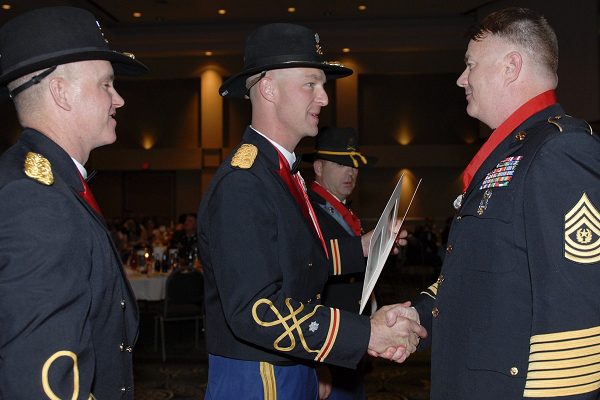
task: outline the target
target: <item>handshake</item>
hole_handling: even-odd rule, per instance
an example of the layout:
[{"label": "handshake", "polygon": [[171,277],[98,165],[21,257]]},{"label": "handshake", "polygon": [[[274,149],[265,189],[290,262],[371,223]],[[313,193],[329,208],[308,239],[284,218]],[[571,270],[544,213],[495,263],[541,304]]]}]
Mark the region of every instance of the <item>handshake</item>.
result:
[{"label": "handshake", "polygon": [[417,312],[414,308],[410,307],[410,302],[385,306],[376,311],[371,317],[371,334],[368,349],[368,354],[375,357],[382,357],[400,363],[404,362],[415,350],[421,338],[427,338],[427,332],[425,328],[420,325],[419,317]]}]

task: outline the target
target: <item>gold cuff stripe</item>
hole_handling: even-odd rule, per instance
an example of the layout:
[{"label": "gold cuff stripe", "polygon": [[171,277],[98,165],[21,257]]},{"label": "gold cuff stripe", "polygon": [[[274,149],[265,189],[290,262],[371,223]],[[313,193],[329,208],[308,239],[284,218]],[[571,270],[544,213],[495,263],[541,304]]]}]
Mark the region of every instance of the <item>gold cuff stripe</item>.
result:
[{"label": "gold cuff stripe", "polygon": [[438,287],[438,282],[435,283],[430,286],[430,287],[420,293],[427,295],[435,300],[437,295]]},{"label": "gold cuff stripe", "polygon": [[548,389],[524,389],[524,397],[536,398],[537,397],[549,397],[568,396],[582,394],[592,392],[600,388],[600,382],[594,383],[582,386],[564,388]]},{"label": "gold cuff stripe", "polygon": [[320,351],[315,358],[315,361],[322,362],[326,359],[330,352],[333,347],[338,335],[340,322],[340,313],[339,309],[330,308],[330,322],[328,331],[326,339],[324,344]]},{"label": "gold cuff stripe", "polygon": [[551,359],[551,357],[547,357],[544,355],[549,353],[537,353],[540,352],[557,352],[555,353],[576,351],[577,348],[588,347],[595,347],[600,350],[600,336],[570,340],[558,342],[540,343],[531,345],[530,353],[534,356],[541,356],[541,359]]},{"label": "gold cuff stripe", "polygon": [[573,395],[591,392],[600,387],[600,326],[586,329],[531,336],[531,341],[528,371],[524,397],[549,397]]},{"label": "gold cuff stripe", "polygon": [[559,365],[564,369],[557,369],[545,371],[532,371],[528,372],[527,377],[529,379],[556,379],[579,376],[589,374],[593,374],[599,372],[599,366],[592,364],[582,367],[565,369],[566,365]]},{"label": "gold cuff stripe", "polygon": [[63,350],[55,353],[50,357],[46,361],[43,366],[42,371],[42,384],[44,392],[50,400],[61,400],[52,390],[48,378],[49,370],[51,366],[58,358],[63,357],[70,357],[73,361],[73,394],[71,397],[72,400],[76,400],[79,396],[79,376],[77,355],[71,351]]},{"label": "gold cuff stripe", "polygon": [[[577,339],[599,335],[600,335],[600,326],[589,328],[578,330],[568,331],[555,333],[535,335],[531,337],[530,342],[533,345],[537,343]],[[597,342],[600,343],[600,337]]]},{"label": "gold cuff stripe", "polygon": [[341,275],[341,255],[340,255],[338,239],[331,239],[330,242],[332,256],[333,270],[333,275]]},{"label": "gold cuff stripe", "polygon": [[273,365],[267,362],[260,362],[260,375],[262,380],[263,386],[264,400],[276,400],[277,398],[276,382]]},{"label": "gold cuff stripe", "polygon": [[595,383],[600,382],[600,373],[596,373],[594,374],[576,377],[561,378],[553,379],[549,379],[527,380],[526,389],[539,389],[560,388],[564,388],[576,386],[586,385]]},{"label": "gold cuff stripe", "polygon": [[419,294],[423,294],[426,295],[430,297],[434,300],[436,300],[436,297],[432,294],[431,293],[426,291],[423,291]]},{"label": "gold cuff stripe", "polygon": [[580,367],[596,363],[600,363],[600,354],[589,354],[589,350],[585,349],[580,352],[582,356],[578,356],[577,353],[572,353],[573,358],[555,359],[551,361],[530,361],[529,366],[529,371],[549,370]]}]

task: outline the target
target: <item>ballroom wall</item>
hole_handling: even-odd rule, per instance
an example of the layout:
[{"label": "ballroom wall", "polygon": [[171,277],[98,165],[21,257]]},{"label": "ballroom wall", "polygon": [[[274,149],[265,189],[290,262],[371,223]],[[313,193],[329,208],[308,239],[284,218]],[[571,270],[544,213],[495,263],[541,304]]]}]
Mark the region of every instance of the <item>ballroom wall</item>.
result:
[{"label": "ballroom wall", "polygon": [[[353,197],[353,206],[368,225],[375,222],[400,174],[404,171],[408,187],[414,187],[421,177],[422,182],[409,215],[415,221],[429,216],[440,222],[453,212],[451,203],[460,192],[460,173],[488,133],[488,129],[466,115],[464,93],[454,82],[465,66],[463,60],[466,42],[461,33],[480,15],[513,2],[501,1],[451,21],[387,21],[381,24],[365,24],[361,30],[343,23],[302,22],[320,31],[327,54],[354,69],[354,76],[327,85],[331,103],[321,113],[321,125],[355,126],[360,134],[361,151],[378,157],[377,167],[360,171],[358,187]],[[152,72],[143,78],[120,78],[115,85],[127,103],[117,112],[117,143],[93,151],[86,167],[99,171],[91,185],[108,218],[135,215],[155,216],[163,220],[175,219],[181,213],[195,211],[219,163],[239,140],[243,129],[251,119],[248,100],[222,100],[214,89],[225,79],[242,68],[242,38],[254,26],[232,27],[232,36],[239,37],[239,50],[214,57],[206,57],[200,54],[154,53],[138,31],[104,28],[118,48],[129,45],[150,68]],[[518,2],[544,11],[558,34],[561,49],[559,99],[571,113],[597,122],[600,118],[598,71],[598,1],[586,0],[572,4],[566,9],[558,2],[531,0]],[[0,100],[0,152],[16,140],[19,129],[11,104]],[[328,51],[327,43],[337,43],[346,36],[363,43],[368,33],[373,48],[344,54],[336,50]],[[299,153],[312,151],[312,138],[300,142]],[[171,36],[163,36],[157,46],[165,46]],[[304,177],[311,177],[310,165],[303,168]],[[409,196],[408,190],[401,199],[405,207]]]}]

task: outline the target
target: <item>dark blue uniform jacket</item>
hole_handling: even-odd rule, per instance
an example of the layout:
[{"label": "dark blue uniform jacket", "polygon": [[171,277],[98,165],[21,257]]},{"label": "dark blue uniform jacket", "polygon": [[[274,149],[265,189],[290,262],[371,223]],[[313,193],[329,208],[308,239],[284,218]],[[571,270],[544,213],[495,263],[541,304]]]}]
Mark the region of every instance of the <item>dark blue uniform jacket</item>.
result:
[{"label": "dark blue uniform jacket", "polygon": [[431,399],[459,399],[463,400],[535,398],[570,399],[599,399],[600,390],[600,212],[600,140],[586,122],[566,116],[560,105],[554,105],[530,117],[498,146],[480,168],[466,192],[451,228],[445,260],[438,281],[420,296],[416,303],[422,322],[431,335],[423,346],[432,344],[432,376]]},{"label": "dark blue uniform jacket", "polygon": [[[68,399],[88,399],[92,395],[99,399],[133,399],[132,358],[131,350],[137,336],[138,318],[136,302],[122,271],[120,259],[103,221],[77,193],[83,190],[79,173],[72,159],[55,143],[37,131],[26,129],[16,144],[0,157],[0,398],[9,400],[53,398]],[[28,155],[38,160],[34,165],[24,166]],[[53,183],[46,178],[53,176]],[[44,167],[49,161],[50,169]]]},{"label": "dark blue uniform jacket", "polygon": [[201,256],[205,273],[206,334],[209,353],[236,359],[277,362],[312,360],[345,366],[355,366],[367,349],[370,333],[370,323],[368,318],[321,305],[321,294],[331,268],[320,242],[279,174],[279,165],[277,152],[273,145],[248,127],[241,143],[222,164],[213,178],[200,206],[199,215],[199,239]]}]

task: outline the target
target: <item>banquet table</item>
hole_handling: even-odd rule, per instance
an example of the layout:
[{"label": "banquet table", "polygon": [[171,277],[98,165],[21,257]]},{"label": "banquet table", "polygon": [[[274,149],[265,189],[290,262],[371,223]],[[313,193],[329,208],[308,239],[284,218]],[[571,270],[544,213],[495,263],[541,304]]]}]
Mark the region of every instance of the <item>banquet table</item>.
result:
[{"label": "banquet table", "polygon": [[167,273],[156,273],[144,274],[126,267],[125,269],[127,277],[137,300],[154,301],[165,300],[165,294],[166,282],[168,275]]}]

